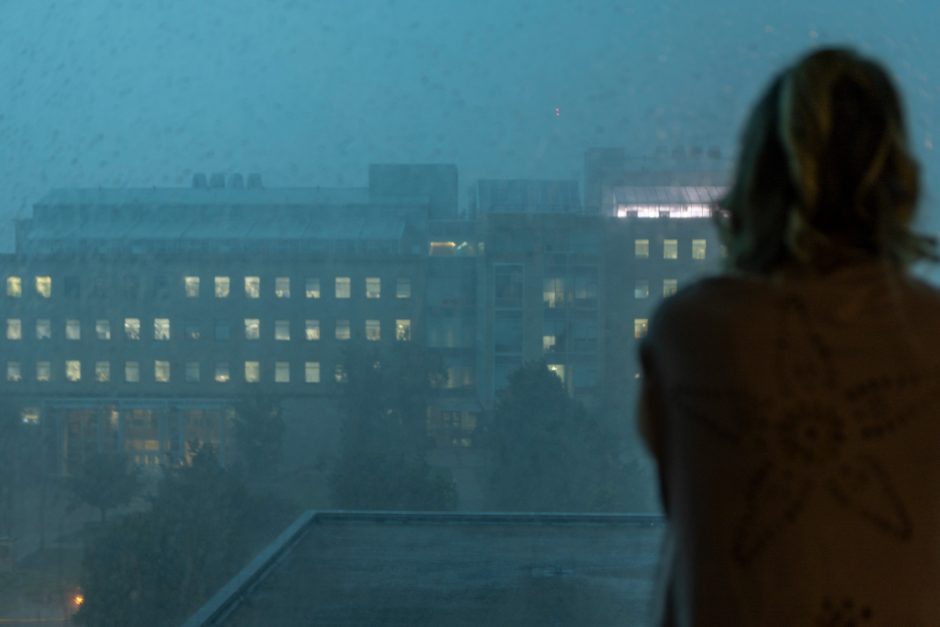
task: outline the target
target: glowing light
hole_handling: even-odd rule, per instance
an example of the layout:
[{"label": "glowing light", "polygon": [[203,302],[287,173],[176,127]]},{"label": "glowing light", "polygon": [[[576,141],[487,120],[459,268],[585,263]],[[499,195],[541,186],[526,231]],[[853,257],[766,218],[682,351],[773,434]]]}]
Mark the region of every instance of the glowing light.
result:
[{"label": "glowing light", "polygon": [[556,117],[560,117],[560,107],[555,107],[554,110],[554,116]]},{"label": "glowing light", "polygon": [[710,206],[703,204],[688,204],[684,205],[620,205],[617,209],[616,215],[620,218],[629,218],[633,217],[646,219],[663,217],[673,219],[709,218],[714,213]]},{"label": "glowing light", "polygon": [[72,598],[72,602],[75,608],[78,608],[82,606],[85,600],[84,594],[79,593],[75,593]]}]

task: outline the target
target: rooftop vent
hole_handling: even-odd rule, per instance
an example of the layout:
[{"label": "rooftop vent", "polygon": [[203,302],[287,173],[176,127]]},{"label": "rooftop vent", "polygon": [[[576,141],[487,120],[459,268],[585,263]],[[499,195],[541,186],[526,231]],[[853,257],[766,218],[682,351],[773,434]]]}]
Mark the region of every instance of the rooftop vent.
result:
[{"label": "rooftop vent", "polygon": [[229,176],[227,184],[229,188],[237,189],[241,189],[245,187],[244,178],[241,173],[234,173]]},{"label": "rooftop vent", "polygon": [[204,189],[208,188],[208,183],[207,178],[205,173],[194,173],[192,180],[192,187],[196,189]]},{"label": "rooftop vent", "polygon": [[210,178],[209,183],[210,188],[216,189],[225,188],[225,177],[224,173],[213,173]]},{"label": "rooftop vent", "polygon": [[260,173],[249,173],[247,177],[247,188],[252,189],[259,189],[263,188],[262,178]]}]

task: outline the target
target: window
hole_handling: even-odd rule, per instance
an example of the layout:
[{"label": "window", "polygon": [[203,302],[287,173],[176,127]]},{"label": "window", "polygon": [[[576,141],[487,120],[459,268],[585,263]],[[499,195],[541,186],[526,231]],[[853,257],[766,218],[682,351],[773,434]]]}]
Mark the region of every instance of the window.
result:
[{"label": "window", "polygon": [[543,305],[549,308],[556,308],[564,305],[565,299],[565,282],[563,278],[547,278],[543,280]]},{"label": "window", "polygon": [[275,383],[290,383],[290,367],[289,362],[283,361],[277,361],[275,364]]},{"label": "window", "polygon": [[21,340],[22,338],[22,323],[20,319],[7,319],[6,324],[6,339],[14,341]]},{"label": "window", "polygon": [[80,320],[70,319],[66,321],[65,335],[67,340],[77,341],[81,339],[81,327]]},{"label": "window", "polygon": [[663,279],[663,296],[666,297],[670,296],[676,293],[678,288],[678,284],[677,279]]},{"label": "window", "polygon": [[165,318],[156,318],[154,321],[154,340],[165,341],[170,339],[170,320]]},{"label": "window", "polygon": [[411,298],[412,290],[411,279],[407,277],[398,277],[396,284],[396,298],[401,299],[406,299]]},{"label": "window", "polygon": [[138,383],[140,380],[140,369],[139,362],[135,361],[127,361],[125,364],[125,381],[128,383]]},{"label": "window", "polygon": [[200,339],[201,335],[201,328],[199,322],[190,320],[184,323],[184,335],[185,339],[194,341]]},{"label": "window", "polygon": [[254,276],[246,276],[244,279],[244,288],[246,297],[252,299],[256,299],[260,298],[261,292],[261,284],[260,277]]},{"label": "window", "polygon": [[22,295],[22,281],[20,276],[9,276],[6,280],[6,295],[13,298],[20,298]]},{"label": "window", "polygon": [[305,364],[305,383],[320,383],[320,363],[315,361],[307,361]]},{"label": "window", "polygon": [[564,383],[565,381],[565,366],[562,364],[547,364],[547,369],[554,374]]},{"label": "window", "polygon": [[216,298],[228,298],[230,295],[230,287],[231,289],[230,277],[226,276],[216,276],[214,279],[214,293]]},{"label": "window", "polygon": [[346,319],[340,319],[336,321],[335,332],[335,336],[337,340],[349,340],[351,337],[350,322]]},{"label": "window", "polygon": [[154,363],[154,381],[160,383],[165,383],[170,381],[170,361],[156,360]]},{"label": "window", "polygon": [[555,335],[543,335],[543,344],[542,342],[544,352],[550,352],[555,350],[557,339]]},{"label": "window", "polygon": [[634,337],[638,339],[645,337],[647,333],[648,327],[648,319],[634,319]]},{"label": "window", "polygon": [[17,361],[8,361],[6,365],[6,380],[9,382],[20,382],[22,379],[21,363]]},{"label": "window", "polygon": [[335,298],[340,299],[348,299],[351,295],[351,279],[348,277],[335,277]]},{"label": "window", "polygon": [[674,260],[678,258],[678,240],[674,239],[665,239],[663,242],[663,259]]},{"label": "window", "polygon": [[200,290],[200,277],[196,276],[184,276],[184,290],[187,298],[198,298]]},{"label": "window", "polygon": [[226,341],[230,339],[230,327],[228,322],[223,320],[216,320],[214,323],[214,338],[218,341]]},{"label": "window", "polygon": [[275,323],[275,341],[290,341],[290,322],[287,320],[277,320]]},{"label": "window", "polygon": [[649,258],[649,239],[635,239],[634,244],[634,254],[635,258],[642,259]]},{"label": "window", "polygon": [[381,279],[378,277],[367,277],[365,280],[365,294],[367,299],[377,299],[381,297]]},{"label": "window", "polygon": [[225,362],[220,362],[216,364],[215,369],[214,379],[216,382],[223,383],[228,382],[230,379],[229,363]]},{"label": "window", "polygon": [[52,335],[52,330],[51,321],[48,319],[37,319],[36,324],[36,336],[38,340],[42,340],[51,339]]},{"label": "window", "polygon": [[257,361],[246,361],[244,364],[244,373],[245,381],[249,383],[256,383],[260,381],[260,363]]},{"label": "window", "polygon": [[52,281],[50,276],[35,276],[35,286],[37,294],[44,298],[51,298],[52,292]]},{"label": "window", "polygon": [[186,362],[185,366],[184,377],[185,382],[190,383],[196,383],[200,382],[200,362]]},{"label": "window", "polygon": [[521,265],[498,265],[494,267],[494,279],[495,305],[498,307],[521,307],[523,296],[523,270]]},{"label": "window", "polygon": [[308,277],[305,281],[305,294],[306,298],[319,299],[320,297],[320,282],[319,278],[313,277]]},{"label": "window", "polygon": [[260,319],[249,319],[245,318],[244,322],[245,340],[256,340],[260,339]]},{"label": "window", "polygon": [[721,258],[727,258],[728,253],[728,249],[726,245],[722,244],[721,243],[719,250],[719,254]]},{"label": "window", "polygon": [[649,280],[643,279],[639,279],[635,281],[634,296],[635,299],[645,299],[649,297],[650,291],[650,287]]},{"label": "window", "polygon": [[38,425],[40,418],[40,410],[35,407],[27,407],[22,409],[21,414],[21,423],[28,425]]},{"label": "window", "polygon": [[122,293],[125,298],[132,299],[137,298],[139,290],[139,281],[137,277],[132,275],[124,275],[122,278]]},{"label": "window", "polygon": [[91,295],[96,298],[105,298],[109,292],[109,282],[108,278],[99,276],[94,279],[91,291]]},{"label": "window", "polygon": [[66,360],[65,365],[65,372],[66,380],[70,382],[77,382],[81,380],[81,362],[77,360]]},{"label": "window", "polygon": [[277,277],[275,280],[275,297],[283,299],[290,298],[291,291],[290,286],[290,277]]},{"label": "window", "polygon": [[379,320],[365,320],[365,333],[367,341],[379,341],[381,338],[381,328]]},{"label": "window", "polygon": [[704,239],[692,239],[692,259],[697,260],[704,260],[706,257],[706,247],[707,241]]},{"label": "window", "polygon": [[162,275],[158,275],[154,277],[153,284],[153,294],[155,298],[164,299],[169,295],[169,282],[166,276]]},{"label": "window", "polygon": [[39,382],[47,382],[51,381],[51,363],[48,361],[36,361],[36,380]]},{"label": "window", "polygon": [[80,278],[76,276],[66,276],[64,279],[63,289],[65,297],[69,299],[79,299],[81,296],[81,285]]},{"label": "window", "polygon": [[106,319],[99,319],[95,321],[96,337],[99,340],[111,340],[111,332],[110,321]]},{"label": "window", "polygon": [[110,361],[97,361],[95,364],[95,381],[101,383],[106,383],[110,381]]},{"label": "window", "polygon": [[319,320],[309,320],[309,319],[305,321],[305,337],[307,341],[315,341],[320,339],[320,329]]},{"label": "window", "polygon": [[334,380],[338,383],[348,383],[348,374],[345,368],[342,364],[336,364],[334,371]]},{"label": "window", "polygon": [[401,341],[411,341],[411,321],[407,319],[396,319],[396,340]]},{"label": "window", "polygon": [[140,340],[141,324],[139,318],[125,318],[124,323],[125,336],[127,340]]}]

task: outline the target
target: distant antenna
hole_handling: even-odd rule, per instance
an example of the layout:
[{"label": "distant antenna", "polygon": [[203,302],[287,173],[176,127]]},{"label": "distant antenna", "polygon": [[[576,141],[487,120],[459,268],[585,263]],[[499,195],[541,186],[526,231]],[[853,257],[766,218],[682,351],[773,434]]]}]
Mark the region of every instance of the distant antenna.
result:
[{"label": "distant antenna", "polygon": [[207,178],[205,173],[194,173],[192,181],[192,187],[198,189],[208,189],[208,183]]},{"label": "distant antenna", "polygon": [[227,184],[229,188],[237,189],[241,189],[245,187],[244,178],[241,173],[234,173],[229,176]]},{"label": "distant antenna", "polygon": [[263,187],[262,178],[260,173],[249,173],[247,177],[247,188],[252,189],[262,189]]},{"label": "distant antenna", "polygon": [[213,173],[210,178],[209,183],[210,188],[216,189],[225,188],[225,177],[224,173]]}]

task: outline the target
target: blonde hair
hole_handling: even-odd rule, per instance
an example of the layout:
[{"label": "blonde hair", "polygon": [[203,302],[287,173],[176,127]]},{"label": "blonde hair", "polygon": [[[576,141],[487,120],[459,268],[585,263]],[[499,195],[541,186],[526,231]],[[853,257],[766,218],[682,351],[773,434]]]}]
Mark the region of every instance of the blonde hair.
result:
[{"label": "blonde hair", "polygon": [[921,259],[938,260],[935,240],[910,231],[919,196],[919,169],[909,150],[900,98],[888,73],[875,62],[846,49],[829,49],[814,51],[776,77],[759,100],[745,126],[735,178],[727,196],[720,203],[729,219],[722,224],[732,268],[766,274],[786,265],[796,265],[815,272],[824,272],[848,263],[866,259],[884,259],[902,267]]}]

